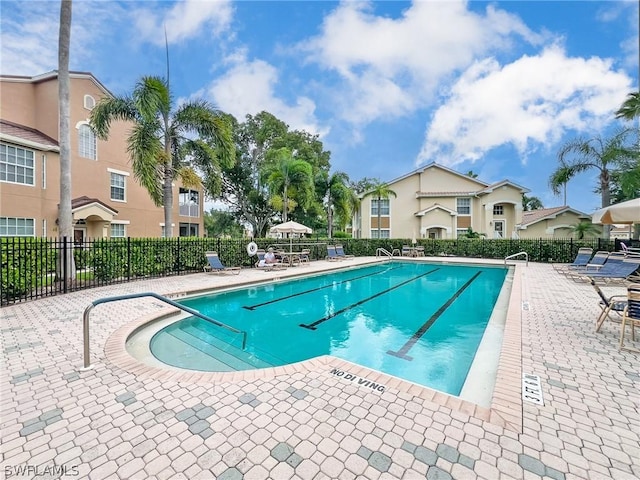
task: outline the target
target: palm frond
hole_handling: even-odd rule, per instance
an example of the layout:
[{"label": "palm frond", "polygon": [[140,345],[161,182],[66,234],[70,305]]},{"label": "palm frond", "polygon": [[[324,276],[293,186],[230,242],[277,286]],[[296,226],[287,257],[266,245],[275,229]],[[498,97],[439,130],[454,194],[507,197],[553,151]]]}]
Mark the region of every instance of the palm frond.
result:
[{"label": "palm frond", "polygon": [[92,110],[90,116],[90,124],[93,130],[99,138],[105,140],[107,139],[112,121],[124,120],[125,121],[136,121],[138,118],[134,103],[130,97],[119,97],[111,98],[105,97],[98,102]]}]

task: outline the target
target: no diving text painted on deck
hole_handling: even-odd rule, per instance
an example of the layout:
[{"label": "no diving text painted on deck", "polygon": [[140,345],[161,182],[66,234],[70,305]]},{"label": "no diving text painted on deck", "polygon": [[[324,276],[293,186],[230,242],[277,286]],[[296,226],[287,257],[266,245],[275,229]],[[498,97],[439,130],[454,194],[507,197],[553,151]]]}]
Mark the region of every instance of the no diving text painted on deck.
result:
[{"label": "no diving text painted on deck", "polygon": [[540,376],[523,373],[522,382],[522,399],[538,405],[544,405]]},{"label": "no diving text painted on deck", "polygon": [[385,392],[385,386],[371,381],[363,377],[360,377],[354,374],[353,374],[333,368],[330,373],[336,376],[344,379],[349,380],[359,385],[370,388],[376,391],[381,392]]}]

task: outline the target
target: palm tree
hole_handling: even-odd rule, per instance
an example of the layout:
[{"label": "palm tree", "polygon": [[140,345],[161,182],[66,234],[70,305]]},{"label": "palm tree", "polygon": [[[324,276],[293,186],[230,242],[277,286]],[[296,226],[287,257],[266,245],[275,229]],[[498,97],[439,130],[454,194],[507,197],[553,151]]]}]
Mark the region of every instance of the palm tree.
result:
[{"label": "palm tree", "polygon": [[532,196],[530,197],[524,194],[523,193],[522,198],[523,211],[527,211],[536,210],[544,208],[542,201],[538,197]]},{"label": "palm tree", "polygon": [[636,118],[640,117],[640,91],[636,92],[632,92],[628,94],[627,98],[616,112],[616,118],[621,118],[627,120],[632,120]]},{"label": "palm tree", "polygon": [[589,221],[582,221],[570,227],[570,228],[573,233],[577,239],[583,239],[587,236],[592,235],[596,236],[600,233],[599,229],[595,225]]},{"label": "palm tree", "polygon": [[267,165],[263,173],[265,181],[273,195],[281,195],[282,203],[282,218],[283,222],[287,222],[288,211],[290,207],[290,195],[295,195],[298,204],[306,205],[311,195],[313,174],[311,165],[307,161],[295,159],[288,148],[284,147],[275,152],[275,161]]},{"label": "palm tree", "polygon": [[377,181],[372,190],[371,190],[364,195],[365,197],[368,196],[374,197],[377,201],[377,234],[378,240],[381,236],[381,199],[388,199],[392,196],[397,199],[397,194],[392,190],[389,187],[386,183],[382,183]]},{"label": "palm tree", "polygon": [[118,120],[134,122],[127,141],[135,178],[146,188],[155,205],[164,207],[165,236],[172,237],[173,181],[179,177],[185,187],[200,187],[202,183],[195,169],[199,169],[204,175],[205,189],[209,195],[215,195],[220,188],[220,167],[233,165],[235,150],[232,139],[231,127],[226,117],[207,102],[198,100],[184,103],[174,110],[169,84],[161,77],[145,76],[138,81],[131,96],[103,98],[91,112],[91,125],[99,138],[107,140],[111,121]]},{"label": "palm tree", "polygon": [[[599,172],[599,183],[598,187],[601,193],[601,207],[610,205],[610,193],[611,171],[618,164],[633,155],[632,150],[626,146],[626,139],[632,129],[623,129],[610,138],[604,138],[598,137],[590,139],[577,139],[571,140],[562,146],[558,154],[560,165],[552,174],[549,181],[550,186],[554,194],[559,195],[561,187],[578,174],[596,168]],[[609,230],[605,228],[605,237],[608,238]]]},{"label": "palm tree", "polygon": [[340,218],[345,218],[349,216],[349,205],[346,201],[348,194],[348,188],[349,178],[347,174],[343,172],[336,172],[330,176],[327,171],[323,171],[316,177],[316,185],[320,196],[324,199],[327,210],[327,215],[328,229],[327,227],[328,238],[332,238],[333,232],[333,225],[334,221],[333,216],[334,210]]},{"label": "palm tree", "polygon": [[[60,177],[60,201],[58,217],[59,229],[59,237],[73,239],[73,232],[71,198],[70,110],[70,86],[69,63],[71,25],[72,15],[72,0],[61,0],[58,57],[58,85],[59,107]],[[62,278],[62,274],[66,272],[67,280],[75,280],[75,266],[73,256],[73,249],[70,245],[65,254],[65,258],[59,258],[58,267],[58,278]]]}]

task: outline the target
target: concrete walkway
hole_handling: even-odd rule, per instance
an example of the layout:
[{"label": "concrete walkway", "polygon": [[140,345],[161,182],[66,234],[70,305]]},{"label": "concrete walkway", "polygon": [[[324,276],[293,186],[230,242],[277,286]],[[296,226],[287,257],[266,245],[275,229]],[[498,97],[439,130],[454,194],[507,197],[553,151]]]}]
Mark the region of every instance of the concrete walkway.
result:
[{"label": "concrete walkway", "polygon": [[[508,320],[521,351],[503,350],[503,368],[512,383],[523,372],[541,376],[545,405],[521,402],[497,388],[490,411],[441,393],[383,376],[383,391],[364,387],[336,375],[336,369],[367,377],[377,373],[328,356],[261,374],[234,374],[211,382],[197,373],[186,375],[168,371],[160,375],[108,348],[125,343],[117,335],[139,322],[171,311],[152,297],[97,306],[91,314],[91,349],[93,369],[82,371],[82,313],[91,301],[107,296],[150,291],[175,296],[236,282],[243,283],[343,266],[324,261],[282,272],[243,271],[237,276],[197,274],[104,287],[7,307],[0,310],[2,347],[1,410],[2,472],[6,478],[57,478],[316,479],[388,478],[467,479],[636,479],[640,477],[639,354],[617,351],[619,324],[607,321],[599,334],[594,332],[594,322],[600,311],[593,287],[565,279],[545,264],[518,265],[517,297],[523,303],[517,319]],[[624,293],[623,287],[604,287],[606,294]]]}]

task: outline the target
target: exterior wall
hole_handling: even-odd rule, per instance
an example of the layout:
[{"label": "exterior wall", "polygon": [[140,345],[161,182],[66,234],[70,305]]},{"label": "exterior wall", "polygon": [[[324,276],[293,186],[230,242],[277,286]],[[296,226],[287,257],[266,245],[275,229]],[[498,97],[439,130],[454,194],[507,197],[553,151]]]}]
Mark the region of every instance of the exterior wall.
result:
[{"label": "exterior wall", "polygon": [[[86,76],[82,77],[72,77],[70,93],[71,129],[72,198],[83,197],[96,198],[118,212],[113,218],[114,223],[124,224],[126,237],[161,237],[164,220],[164,209],[154,205],[145,189],[139,185],[134,177],[127,150],[126,138],[130,127],[123,122],[112,122],[108,141],[97,140],[96,160],[81,157],[79,153],[79,123],[88,122],[90,111],[84,107],[84,96],[91,95],[97,103],[106,93],[98,84]],[[15,145],[35,152],[35,187],[0,182],[0,217],[35,218],[35,236],[56,236],[59,198],[59,153],[43,152],[17,144]],[[58,122],[57,81],[55,77],[38,83],[5,81],[0,82],[2,91],[0,108],[3,119],[36,129],[53,138],[58,138]],[[200,190],[197,217],[180,216],[180,181],[175,181],[173,213],[174,236],[178,236],[180,223],[197,225],[200,237],[204,233],[203,210],[204,196]],[[86,226],[76,226],[89,237],[110,235],[110,225],[106,218],[92,216],[86,219]],[[111,199],[111,172],[123,175],[125,179],[125,201]],[[46,179],[43,183],[43,168],[46,168]],[[43,219],[47,230],[43,232]]]},{"label": "exterior wall", "polygon": [[420,179],[418,175],[413,175],[399,181],[389,187],[397,194],[397,198],[390,196],[391,238],[419,238],[420,224],[420,219],[414,215],[417,211],[416,192],[420,187]]},{"label": "exterior wall", "polygon": [[[483,216],[478,218],[478,226],[473,228],[478,231],[486,233],[489,238],[494,238],[495,228],[496,221],[504,222],[504,238],[510,238],[518,225],[522,222],[522,193],[517,189],[509,185],[505,185],[482,197],[482,208]],[[494,214],[494,206],[501,205],[503,208],[503,215]]]},{"label": "exterior wall", "polygon": [[580,216],[572,212],[563,212],[555,218],[541,220],[518,231],[519,238],[530,239],[541,238],[545,239],[558,238],[569,238],[573,236],[569,228],[583,220]]}]

